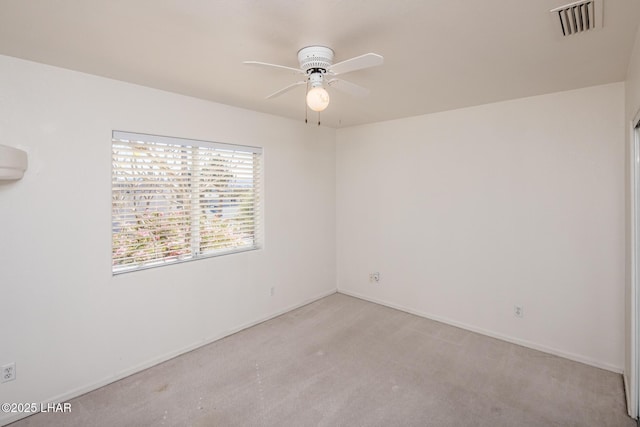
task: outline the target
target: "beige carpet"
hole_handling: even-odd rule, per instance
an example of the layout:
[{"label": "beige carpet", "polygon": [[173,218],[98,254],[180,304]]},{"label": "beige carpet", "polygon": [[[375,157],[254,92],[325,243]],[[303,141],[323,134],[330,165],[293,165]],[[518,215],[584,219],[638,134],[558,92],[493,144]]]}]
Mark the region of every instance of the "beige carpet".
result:
[{"label": "beige carpet", "polygon": [[620,375],[452,327],[340,294],[335,294],[314,303],[72,400],[72,412],[68,414],[38,414],[14,423],[12,427],[35,426],[441,426],[613,426],[636,426],[626,414],[622,379]]}]

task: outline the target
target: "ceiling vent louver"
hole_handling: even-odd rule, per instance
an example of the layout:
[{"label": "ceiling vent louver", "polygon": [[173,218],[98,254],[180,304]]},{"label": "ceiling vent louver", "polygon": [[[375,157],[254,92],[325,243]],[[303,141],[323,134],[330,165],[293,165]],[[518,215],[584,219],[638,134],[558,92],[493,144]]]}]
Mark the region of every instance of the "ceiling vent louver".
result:
[{"label": "ceiling vent louver", "polygon": [[581,0],[551,10],[550,12],[557,17],[560,27],[562,36],[567,36],[602,27],[603,19],[603,9],[602,0]]}]

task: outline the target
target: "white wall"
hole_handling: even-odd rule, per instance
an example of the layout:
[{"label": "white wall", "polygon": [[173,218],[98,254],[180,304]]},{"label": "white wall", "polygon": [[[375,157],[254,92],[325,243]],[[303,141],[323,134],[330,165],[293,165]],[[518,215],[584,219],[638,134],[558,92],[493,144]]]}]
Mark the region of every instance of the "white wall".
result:
[{"label": "white wall", "polygon": [[[624,83],[613,84],[338,130],[337,135],[337,232],[338,290],[619,372],[624,364]],[[380,271],[381,284],[369,283],[368,272]],[[514,317],[514,304],[524,306],[524,318]]]},{"label": "white wall", "polygon": [[[17,365],[17,381],[0,384],[0,402],[36,402],[65,398],[91,388],[305,302],[335,291],[335,130],[124,83],[11,58],[0,57],[0,143],[21,148],[29,153],[29,167],[23,180],[0,186],[0,365],[14,361]],[[260,146],[265,148],[265,249],[111,277],[110,173],[111,133],[113,129]],[[276,286],[275,297],[268,294],[271,286]]]},{"label": "white wall", "polygon": [[[64,399],[335,290],[336,276],[339,290],[620,372],[624,363],[624,85],[620,83],[351,128],[334,130],[16,59],[0,55],[0,143],[27,150],[31,163],[23,181],[0,185],[0,337],[0,365],[16,361],[18,380],[0,385],[0,401],[33,402]],[[110,136],[113,129],[262,146],[265,150],[265,249],[111,277],[110,259]],[[640,105],[638,47],[626,87],[627,113]],[[369,284],[368,272],[381,271],[381,284]],[[523,319],[513,317],[513,304],[525,306]],[[269,297],[270,286],[276,286],[276,296]]]},{"label": "white wall", "polygon": [[637,33],[629,63],[625,85],[626,116],[629,122],[640,110],[640,29]]},{"label": "white wall", "polygon": [[632,259],[633,255],[632,240],[633,227],[631,223],[633,215],[632,206],[634,188],[632,182],[632,160],[631,156],[633,144],[632,121],[640,111],[640,29],[637,33],[627,72],[627,79],[625,83],[625,117],[624,130],[626,138],[626,147],[625,178],[627,194],[626,201],[626,243],[627,249],[626,253],[625,306],[625,323],[626,329],[625,338],[625,383],[628,409],[631,417],[637,417],[637,385],[632,385],[632,377],[636,376],[634,361],[634,354],[637,341],[637,327],[634,323],[634,315],[636,295],[632,287]]}]

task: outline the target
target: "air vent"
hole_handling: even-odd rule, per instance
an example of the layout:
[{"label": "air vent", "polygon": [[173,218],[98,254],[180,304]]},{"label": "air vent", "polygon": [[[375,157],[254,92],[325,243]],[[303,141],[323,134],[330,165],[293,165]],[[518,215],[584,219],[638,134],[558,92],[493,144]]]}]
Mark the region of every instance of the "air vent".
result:
[{"label": "air vent", "polygon": [[602,27],[603,17],[603,13],[602,0],[582,0],[563,6],[554,9],[549,11],[557,17],[562,35],[567,36]]}]

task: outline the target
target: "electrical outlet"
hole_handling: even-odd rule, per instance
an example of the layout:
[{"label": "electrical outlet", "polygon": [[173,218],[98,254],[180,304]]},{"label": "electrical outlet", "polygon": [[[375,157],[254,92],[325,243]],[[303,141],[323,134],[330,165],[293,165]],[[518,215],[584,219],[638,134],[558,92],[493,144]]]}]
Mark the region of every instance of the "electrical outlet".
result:
[{"label": "electrical outlet", "polygon": [[0,368],[2,377],[1,376],[0,382],[4,383],[5,382],[12,381],[16,379],[16,369],[15,362],[14,362],[4,365]]},{"label": "electrical outlet", "polygon": [[514,308],[514,315],[517,317],[522,318],[524,313],[523,312],[523,307],[518,305],[515,305]]},{"label": "electrical outlet", "polygon": [[380,282],[380,273],[378,272],[374,272],[369,274],[369,281],[377,283]]},{"label": "electrical outlet", "polygon": [[275,294],[275,287],[271,287],[270,290],[270,296],[274,296]]}]

